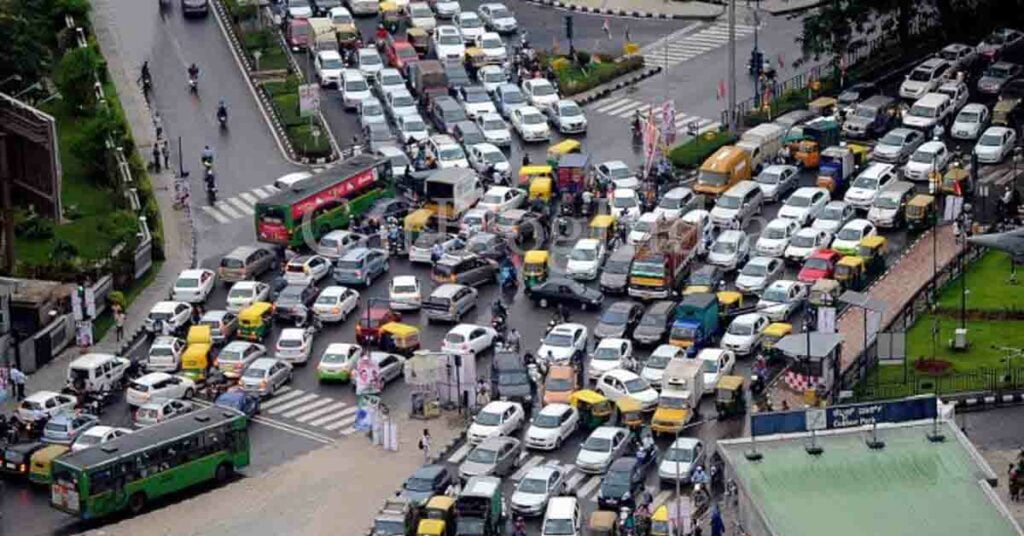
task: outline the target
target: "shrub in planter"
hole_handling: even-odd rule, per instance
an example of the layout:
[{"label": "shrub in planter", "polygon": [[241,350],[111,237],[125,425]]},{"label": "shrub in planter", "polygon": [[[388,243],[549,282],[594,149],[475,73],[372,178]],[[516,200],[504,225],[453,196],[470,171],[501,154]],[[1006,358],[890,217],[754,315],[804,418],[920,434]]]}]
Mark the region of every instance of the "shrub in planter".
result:
[{"label": "shrub in planter", "polygon": [[116,290],[109,292],[107,299],[108,303],[112,306],[116,305],[119,306],[124,310],[125,310],[127,306],[125,294],[122,291]]},{"label": "shrub in planter", "polygon": [[727,132],[708,132],[677,146],[670,151],[669,158],[676,168],[692,169],[699,167],[708,156],[721,147],[732,143],[737,139],[734,134]]},{"label": "shrub in planter", "polygon": [[104,67],[104,61],[101,55],[95,47],[89,46],[84,48],[75,48],[67,52],[61,59],[53,75],[53,79],[65,102],[79,113],[87,110],[91,110],[96,103],[96,98],[94,86],[96,73],[102,71]]}]

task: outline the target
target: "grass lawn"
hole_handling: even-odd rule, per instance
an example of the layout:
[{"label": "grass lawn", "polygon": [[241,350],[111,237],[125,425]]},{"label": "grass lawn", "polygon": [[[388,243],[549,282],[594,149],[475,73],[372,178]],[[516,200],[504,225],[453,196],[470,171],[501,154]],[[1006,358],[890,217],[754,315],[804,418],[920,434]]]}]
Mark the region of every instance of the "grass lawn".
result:
[{"label": "grass lawn", "polygon": [[[966,285],[968,290],[966,305],[968,309],[991,311],[997,311],[1005,309],[1024,309],[1024,284],[1013,285],[1006,283],[1010,273],[1010,262],[1008,253],[997,251],[989,251],[971,265],[967,273]],[[941,307],[959,309],[961,296],[960,278],[957,278],[949,283],[940,294],[939,303]],[[1024,281],[1024,271],[1020,277]]]},{"label": "grass lawn", "polygon": [[[162,261],[154,261],[150,269],[142,279],[134,282],[128,289],[124,290],[126,305],[131,305],[141,292],[151,284],[160,270],[162,265]],[[108,308],[94,323],[94,340],[100,341],[114,324],[112,313]]]}]

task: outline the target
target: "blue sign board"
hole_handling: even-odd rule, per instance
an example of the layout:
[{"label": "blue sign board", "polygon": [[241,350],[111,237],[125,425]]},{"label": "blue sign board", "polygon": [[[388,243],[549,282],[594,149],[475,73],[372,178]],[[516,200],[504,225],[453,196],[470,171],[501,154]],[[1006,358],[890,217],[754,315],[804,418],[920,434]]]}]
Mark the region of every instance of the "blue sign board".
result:
[{"label": "blue sign board", "polygon": [[881,423],[892,423],[935,418],[937,414],[937,404],[934,396],[861,404],[831,406],[824,409],[824,422],[820,422],[817,418],[823,411],[819,409],[812,409],[813,421],[809,427],[809,414],[807,410],[753,414],[751,418],[751,435],[758,436],[774,434],[806,432],[810,429],[837,429]]}]

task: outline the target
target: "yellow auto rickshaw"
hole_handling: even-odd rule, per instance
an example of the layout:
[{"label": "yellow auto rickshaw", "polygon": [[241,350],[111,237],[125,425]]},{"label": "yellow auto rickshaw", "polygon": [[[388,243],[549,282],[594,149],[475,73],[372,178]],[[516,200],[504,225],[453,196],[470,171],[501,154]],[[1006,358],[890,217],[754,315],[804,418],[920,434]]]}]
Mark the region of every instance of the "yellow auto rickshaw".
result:
[{"label": "yellow auto rickshaw", "polygon": [[550,146],[547,151],[547,161],[549,165],[553,167],[557,166],[562,156],[567,154],[580,153],[582,148],[581,142],[573,139],[567,139]]},{"label": "yellow auto rickshaw", "polygon": [[620,536],[618,518],[618,514],[615,512],[604,510],[593,511],[588,519],[587,532],[587,536]]},{"label": "yellow auto rickshaw", "polygon": [[917,194],[908,202],[906,210],[906,215],[908,227],[911,231],[920,231],[933,225],[936,208],[935,198],[933,196],[924,194]]},{"label": "yellow auto rickshaw", "polygon": [[770,351],[778,341],[787,335],[791,334],[793,330],[793,326],[791,324],[784,322],[774,322],[769,324],[762,333],[762,346],[766,351]]},{"label": "yellow auto rickshaw", "polygon": [[444,495],[435,495],[429,499],[424,507],[416,532],[417,536],[454,536],[456,527],[455,516],[455,498]]},{"label": "yellow auto rickshaw", "polygon": [[399,33],[401,29],[403,21],[403,15],[398,5],[394,2],[388,1],[384,1],[379,4],[379,8],[381,24],[393,35]]},{"label": "yellow auto rickshaw", "polygon": [[30,468],[28,476],[30,483],[47,486],[52,483],[52,461],[70,450],[68,446],[54,444],[46,446],[36,451],[31,455],[30,462]]},{"label": "yellow auto rickshaw", "polygon": [[616,407],[618,414],[619,425],[627,427],[634,433],[639,434],[643,427],[644,421],[641,402],[630,396],[626,396],[616,401]]},{"label": "yellow auto rickshaw", "polygon": [[524,285],[529,288],[542,282],[546,281],[548,274],[548,268],[549,252],[546,250],[531,250],[526,252],[524,258],[522,271],[523,275]]},{"label": "yellow auto rickshaw", "polygon": [[466,47],[465,53],[466,63],[467,63],[474,68],[478,69],[489,64],[488,58],[483,49],[473,46],[475,47]]},{"label": "yellow auto rickshaw", "polygon": [[885,256],[887,253],[888,240],[885,236],[876,235],[862,238],[858,246],[858,256],[864,260],[865,269],[868,276],[872,276],[880,274],[885,270],[886,265]]},{"label": "yellow auto rickshaw", "polygon": [[242,310],[238,316],[238,336],[243,339],[259,342],[268,335],[271,330],[273,322],[273,307],[271,303],[265,302],[256,302]]},{"label": "yellow auto rickshaw", "polygon": [[614,238],[615,234],[616,217],[609,214],[601,214],[594,217],[591,221],[589,227],[589,238],[597,239],[608,245]]},{"label": "yellow auto rickshaw", "polygon": [[420,348],[420,330],[418,327],[398,322],[388,322],[380,327],[379,332],[379,336],[380,346],[383,351],[400,354],[410,357]]},{"label": "yellow auto rickshaw", "polygon": [[677,533],[672,531],[671,524],[669,518],[669,511],[668,506],[663,504],[657,507],[651,517],[650,536],[670,536]]},{"label": "yellow auto rickshaw", "polygon": [[583,427],[591,430],[609,421],[613,411],[611,402],[602,394],[596,391],[588,389],[574,391],[570,397],[570,405],[577,409],[580,417],[579,421]]},{"label": "yellow auto rickshaw", "polygon": [[815,281],[810,291],[809,298],[809,303],[816,306],[830,306],[835,305],[841,292],[840,284],[835,280],[826,278]]},{"label": "yellow auto rickshaw", "polygon": [[846,289],[861,290],[866,282],[866,272],[864,259],[855,255],[848,255],[841,258],[837,263],[834,272],[834,277],[836,281]]},{"label": "yellow auto rickshaw", "polygon": [[414,27],[408,29],[406,32],[406,38],[416,51],[420,58],[424,58],[427,54],[429,50],[429,37],[426,31],[421,28]]},{"label": "yellow auto rickshaw", "polygon": [[744,414],[746,410],[746,406],[744,392],[744,377],[729,375],[721,377],[716,385],[716,411],[719,419],[722,419]]},{"label": "yellow auto rickshaw", "polygon": [[338,43],[340,49],[355,49],[359,46],[361,39],[360,33],[355,25],[351,24],[340,24],[335,26],[336,36]]},{"label": "yellow auto rickshaw", "polygon": [[715,293],[719,303],[719,315],[724,318],[735,314],[740,309],[743,307],[744,297],[742,293],[735,291],[722,291]]},{"label": "yellow auto rickshaw", "polygon": [[411,212],[405,216],[403,224],[406,235],[406,244],[412,244],[422,233],[431,229],[436,221],[436,216],[433,210],[426,208],[422,208]]},{"label": "yellow auto rickshaw", "polygon": [[541,177],[530,180],[528,198],[530,202],[538,199],[546,202],[551,200],[553,188],[553,181],[551,178]]},{"label": "yellow auto rickshaw", "polygon": [[544,178],[553,182],[554,178],[553,171],[553,167],[549,165],[530,165],[528,166],[521,166],[519,173],[519,186],[528,188],[532,181],[539,178]]},{"label": "yellow auto rickshaw", "polygon": [[190,344],[186,349],[182,355],[182,375],[191,379],[197,382],[203,381],[206,379],[211,359],[212,344]]},{"label": "yellow auto rickshaw", "polygon": [[970,194],[970,172],[962,167],[958,166],[951,166],[942,178],[942,192],[948,195],[961,196]]},{"label": "yellow auto rickshaw", "polygon": [[808,109],[815,114],[823,116],[832,115],[838,102],[835,98],[822,96],[824,97],[819,97],[808,103]]}]

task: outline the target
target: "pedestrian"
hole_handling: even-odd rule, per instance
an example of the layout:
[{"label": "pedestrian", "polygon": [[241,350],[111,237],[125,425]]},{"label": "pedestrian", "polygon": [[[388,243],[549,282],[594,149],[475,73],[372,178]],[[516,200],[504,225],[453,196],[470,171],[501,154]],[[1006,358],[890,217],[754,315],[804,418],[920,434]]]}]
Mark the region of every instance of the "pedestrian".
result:
[{"label": "pedestrian", "polygon": [[161,155],[160,150],[158,144],[154,143],[152,150],[153,161],[152,165],[155,172],[158,173],[161,171]]},{"label": "pedestrian", "polygon": [[419,440],[418,448],[424,453],[424,463],[430,463],[431,435],[430,437],[429,429],[424,428],[421,436]]},{"label": "pedestrian", "polygon": [[124,328],[126,317],[125,313],[118,307],[114,312],[115,325],[116,329],[116,341],[120,343],[123,339],[124,333]]},{"label": "pedestrian", "polygon": [[13,385],[13,393],[16,401],[22,401],[25,397],[25,384],[27,380],[27,376],[15,366],[11,366],[9,373],[12,385]]},{"label": "pedestrian", "polygon": [[168,140],[164,139],[160,142],[161,151],[163,159],[165,169],[170,169],[170,157],[169,144]]}]

